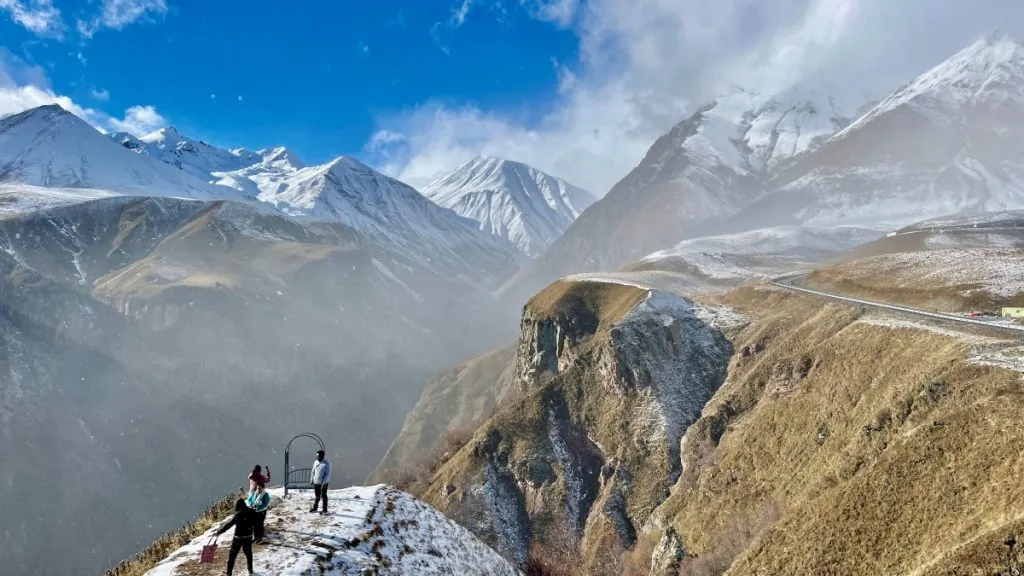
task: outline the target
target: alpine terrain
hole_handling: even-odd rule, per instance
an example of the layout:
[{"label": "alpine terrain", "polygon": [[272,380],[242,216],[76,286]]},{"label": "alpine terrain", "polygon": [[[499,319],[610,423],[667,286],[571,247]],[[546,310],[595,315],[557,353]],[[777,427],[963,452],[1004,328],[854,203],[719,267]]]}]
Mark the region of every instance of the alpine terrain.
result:
[{"label": "alpine terrain", "polygon": [[763,96],[739,90],[705,105],[657,141],[640,164],[587,211],[552,246],[521,271],[503,290],[510,301],[525,299],[551,281],[572,272],[611,270],[688,238],[777,226],[805,224],[818,227],[851,226],[887,230],[947,214],[1024,207],[1024,186],[1021,179],[1021,135],[1006,127],[1020,124],[1024,109],[1024,47],[1004,34],[985,36],[878,102],[801,87],[779,95]]},{"label": "alpine terrain", "polygon": [[421,192],[439,205],[453,210],[463,216],[479,222],[481,229],[513,244],[528,256],[536,256],[561,235],[583,211],[595,201],[591,194],[562,180],[520,163],[491,157],[478,157],[461,166],[425,187]]},{"label": "alpine terrain", "polygon": [[[436,205],[408,187],[348,158],[309,168],[281,149],[256,153],[220,150],[168,130],[140,139],[103,135],[61,107],[45,106],[0,120],[0,322],[4,327],[0,341],[0,449],[5,465],[0,473],[0,512],[6,530],[0,553],[12,573],[97,573],[189,518],[202,504],[240,485],[254,457],[273,466],[286,439],[307,428],[319,431],[340,463],[336,483],[361,481],[376,465],[422,391],[422,382],[440,367],[502,342],[488,291],[512,274],[521,255],[458,215]],[[45,548],[67,530],[77,534],[75,548],[87,555],[45,555]],[[56,493],[40,492],[36,487],[54,478],[82,478]]]}]

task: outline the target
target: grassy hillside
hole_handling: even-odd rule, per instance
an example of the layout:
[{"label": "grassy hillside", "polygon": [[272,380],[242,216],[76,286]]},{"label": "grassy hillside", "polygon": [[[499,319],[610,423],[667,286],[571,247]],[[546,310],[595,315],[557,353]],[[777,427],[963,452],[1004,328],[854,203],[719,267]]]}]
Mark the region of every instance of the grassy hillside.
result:
[{"label": "grassy hillside", "polygon": [[[688,554],[712,559],[724,552],[739,553],[728,574],[992,574],[1007,567],[1005,537],[1020,529],[1019,516],[1024,513],[1024,486],[1015,481],[1024,469],[1019,448],[1024,440],[1024,426],[1018,416],[1024,407],[1024,384],[1019,373],[968,363],[971,345],[960,339],[924,330],[897,329],[861,322],[853,309],[774,291],[742,289],[727,297],[728,302],[758,319],[737,336],[728,379],[688,434],[684,446],[685,473],[658,514],[680,537]],[[763,534],[745,532],[741,527],[760,524]],[[699,563],[693,558],[684,560],[681,574]]]}]

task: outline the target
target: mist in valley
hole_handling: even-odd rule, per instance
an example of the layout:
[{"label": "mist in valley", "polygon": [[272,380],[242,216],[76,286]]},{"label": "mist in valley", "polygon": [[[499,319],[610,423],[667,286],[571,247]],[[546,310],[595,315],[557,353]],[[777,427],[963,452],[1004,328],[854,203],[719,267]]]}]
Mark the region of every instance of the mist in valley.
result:
[{"label": "mist in valley", "polygon": [[[243,207],[178,200],[117,198],[0,221],[3,368],[0,420],[0,515],[4,520],[0,553],[13,573],[99,573],[190,519],[209,502],[245,485],[247,472],[257,463],[271,467],[274,484],[283,481],[283,445],[295,434],[308,431],[321,435],[334,466],[333,485],[360,484],[379,462],[430,375],[446,364],[478,353],[509,335],[492,318],[487,294],[402,261],[399,257],[353,241],[343,226],[304,226]],[[301,467],[312,460],[315,446],[295,443],[291,465]],[[77,535],[67,546],[73,554],[46,553],[70,532]],[[384,262],[404,278],[400,286],[379,270]]]}]

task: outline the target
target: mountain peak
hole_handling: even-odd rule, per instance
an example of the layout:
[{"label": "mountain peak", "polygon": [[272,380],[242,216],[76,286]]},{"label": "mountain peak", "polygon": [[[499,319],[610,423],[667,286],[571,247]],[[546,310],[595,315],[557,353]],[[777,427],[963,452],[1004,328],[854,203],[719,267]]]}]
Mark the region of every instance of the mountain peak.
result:
[{"label": "mountain peak", "polygon": [[139,138],[141,141],[149,143],[164,142],[175,142],[183,140],[190,140],[172,126],[167,126],[154,131]]},{"label": "mountain peak", "polygon": [[474,158],[424,188],[423,194],[439,205],[453,210],[460,215],[476,221],[481,229],[512,243],[526,254],[535,255],[552,242],[596,199],[589,193],[562,180],[522,163],[485,155]]},{"label": "mountain peak", "polygon": [[305,164],[290,150],[282,145],[271,149],[266,149],[260,150],[256,153],[263,158],[265,164],[280,165],[297,169],[305,168]]},{"label": "mountain peak", "polygon": [[959,114],[961,107],[981,105],[989,106],[1003,102],[1024,103],[1024,47],[1009,35],[999,32],[994,32],[978,39],[965,48],[900,88],[882,101],[873,109],[835,137],[843,137],[878,117],[901,107],[908,105],[938,118],[950,113]]},{"label": "mountain peak", "polygon": [[4,125],[10,126],[35,118],[48,122],[58,119],[67,118],[72,118],[86,126],[88,124],[83,120],[57,103],[53,103],[32,108],[0,119]]}]

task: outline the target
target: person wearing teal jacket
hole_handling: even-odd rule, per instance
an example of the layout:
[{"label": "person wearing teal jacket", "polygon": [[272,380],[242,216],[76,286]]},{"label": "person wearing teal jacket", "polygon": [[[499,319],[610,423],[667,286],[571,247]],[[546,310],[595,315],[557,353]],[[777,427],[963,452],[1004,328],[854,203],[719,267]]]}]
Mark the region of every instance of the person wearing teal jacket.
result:
[{"label": "person wearing teal jacket", "polygon": [[271,499],[270,494],[265,491],[265,485],[261,482],[257,482],[255,491],[249,494],[246,503],[255,513],[254,532],[255,539],[254,544],[262,544],[265,534],[265,530],[264,523]]}]

